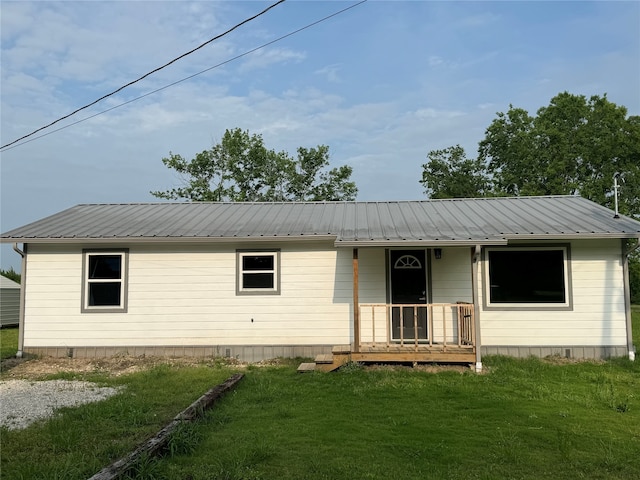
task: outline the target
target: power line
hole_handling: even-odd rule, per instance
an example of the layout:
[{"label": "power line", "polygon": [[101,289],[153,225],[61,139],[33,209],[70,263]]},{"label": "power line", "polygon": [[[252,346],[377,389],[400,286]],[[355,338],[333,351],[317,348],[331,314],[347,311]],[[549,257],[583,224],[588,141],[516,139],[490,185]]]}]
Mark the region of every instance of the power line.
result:
[{"label": "power line", "polygon": [[35,130],[34,131],[0,147],[1,150],[7,147],[27,138],[63,120],[68,118],[81,111],[88,108],[105,99],[142,80],[200,49],[216,40],[225,36],[245,24],[255,19],[264,14],[276,6],[284,2],[286,0],[279,0],[257,14],[241,22],[224,32],[212,38],[193,49],[177,57],[163,65],[126,84],[88,104],[46,125]]},{"label": "power line", "polygon": [[332,18],[362,4],[369,0],[362,0],[357,3],[324,17],[307,25],[238,55],[208,68],[164,86],[132,99],[71,123],[64,126],[43,134],[14,146],[10,147],[9,146],[25,138],[19,139],[0,148],[4,151],[10,150],[60,131],[96,117],[154,94],[186,81],[207,72],[248,55],[273,44],[303,31]]}]

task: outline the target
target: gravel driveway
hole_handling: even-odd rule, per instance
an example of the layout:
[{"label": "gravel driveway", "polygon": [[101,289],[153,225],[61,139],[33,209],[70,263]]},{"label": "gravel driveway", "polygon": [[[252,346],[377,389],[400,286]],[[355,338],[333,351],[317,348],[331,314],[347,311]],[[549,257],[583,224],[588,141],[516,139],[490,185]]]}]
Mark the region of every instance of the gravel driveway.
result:
[{"label": "gravel driveway", "polygon": [[46,418],[52,416],[57,408],[70,407],[103,400],[118,393],[118,389],[107,387],[100,387],[92,382],[62,380],[42,381],[20,380],[10,380],[0,382],[0,426],[6,427],[11,430],[24,428],[39,419]]}]

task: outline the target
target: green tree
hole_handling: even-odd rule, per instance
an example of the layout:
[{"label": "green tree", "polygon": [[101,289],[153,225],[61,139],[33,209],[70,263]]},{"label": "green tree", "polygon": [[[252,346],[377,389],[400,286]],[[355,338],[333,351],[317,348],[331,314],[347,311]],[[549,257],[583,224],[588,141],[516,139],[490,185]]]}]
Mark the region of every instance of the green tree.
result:
[{"label": "green tree", "polygon": [[329,169],[329,147],[321,145],[315,148],[298,148],[296,158],[292,158],[287,152],[277,152],[266,148],[262,137],[237,128],[232,130],[226,130],[220,143],[198,154],[190,161],[172,153],[161,161],[182,176],[183,185],[169,190],[150,192],[156,197],[170,199],[185,199],[193,201],[317,201],[354,200],[357,193],[356,184],[349,180],[353,169],[348,166]]},{"label": "green tree", "polygon": [[423,173],[421,182],[424,187],[426,195],[431,198],[460,198],[481,197],[490,194],[490,181],[483,161],[467,158],[464,149],[458,145],[441,150],[430,151],[427,156],[428,162],[423,165]]},{"label": "green tree", "polygon": [[631,255],[629,259],[629,280],[630,286],[631,304],[640,304],[640,254],[636,253]]},{"label": "green tree", "polygon": [[14,281],[17,283],[21,283],[21,274],[17,272],[13,269],[14,268],[10,266],[8,270],[0,269],[0,275],[1,275]]},{"label": "green tree", "polygon": [[[462,148],[458,146],[429,152],[429,162],[423,165],[422,183],[428,196],[432,198],[489,196],[494,195],[534,195],[577,194],[609,208],[614,209],[614,175],[619,179],[619,212],[640,219],[640,116],[627,116],[627,109],[610,102],[605,95],[587,97],[563,92],[552,98],[549,105],[541,108],[532,116],[525,110],[511,105],[506,113],[500,112],[486,130],[485,137],[479,144],[477,160],[467,159]],[[630,282],[633,302],[640,302],[640,253],[630,257]]]},{"label": "green tree", "polygon": [[628,116],[626,108],[610,102],[605,95],[587,97],[564,92],[552,98],[549,105],[538,110],[536,116],[532,117],[524,110],[510,106],[508,113],[498,113],[496,118],[487,129],[485,138],[479,144],[479,160],[486,165],[497,194],[524,195],[577,194],[610,208],[614,208],[613,187],[613,177],[617,174],[622,179],[619,191],[621,213],[640,216],[640,117]]}]

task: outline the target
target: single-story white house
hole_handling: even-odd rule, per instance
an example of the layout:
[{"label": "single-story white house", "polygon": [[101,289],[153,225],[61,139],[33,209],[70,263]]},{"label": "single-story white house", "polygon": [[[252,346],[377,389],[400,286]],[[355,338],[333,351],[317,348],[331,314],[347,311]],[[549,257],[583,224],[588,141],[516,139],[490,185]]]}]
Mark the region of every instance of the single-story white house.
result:
[{"label": "single-story white house", "polygon": [[0,275],[0,327],[17,326],[19,322],[20,290],[21,288],[20,284],[4,276]]},{"label": "single-story white house", "polygon": [[475,363],[479,370],[483,354],[589,357],[633,356],[627,255],[640,244],[640,223],[578,196],[531,197],[370,202],[198,203],[102,204],[80,205],[0,235],[1,241],[14,243],[14,249],[23,256],[19,352],[58,356],[89,357],[119,354],[225,356],[252,362],[267,358],[343,354],[361,361],[446,361]]}]

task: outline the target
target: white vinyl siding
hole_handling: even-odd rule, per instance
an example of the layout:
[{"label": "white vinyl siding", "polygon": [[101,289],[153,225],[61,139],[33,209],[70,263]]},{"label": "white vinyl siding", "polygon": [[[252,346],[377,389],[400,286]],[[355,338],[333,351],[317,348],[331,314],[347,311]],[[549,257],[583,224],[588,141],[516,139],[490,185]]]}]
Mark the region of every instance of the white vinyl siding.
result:
[{"label": "white vinyl siding", "polygon": [[[384,248],[358,248],[359,286],[359,302],[368,304],[375,303],[385,304],[387,301],[387,281],[386,256]],[[353,290],[353,274],[350,261],[349,267],[351,278],[351,290]],[[352,250],[349,248],[349,253],[352,258]]]},{"label": "white vinyl siding", "polygon": [[[573,311],[564,311],[560,309],[556,311],[492,311],[482,310],[481,315],[481,326],[482,344],[486,346],[568,346],[572,345],[591,346],[601,345],[616,346],[626,344],[626,333],[620,241],[616,239],[592,241],[584,240],[570,242],[571,260],[571,274],[573,301]],[[480,288],[483,281],[479,278]]]},{"label": "white vinyl siding", "polygon": [[[386,250],[382,248],[358,248],[358,266],[359,304],[387,304],[387,283]],[[365,307],[361,310],[360,323],[361,340],[365,342],[372,341],[373,327],[370,308]],[[375,324],[376,336],[378,341],[386,338],[386,315],[384,308],[377,313]],[[351,291],[353,291],[353,273],[351,260],[349,267],[351,278]],[[350,255],[352,260],[352,249],[348,249]],[[353,324],[353,319],[349,318],[349,323]]]},{"label": "white vinyl siding", "polygon": [[161,246],[129,245],[128,286],[128,313],[104,313],[95,316],[81,314],[82,248],[70,246],[57,247],[30,245],[28,257],[28,280],[25,337],[25,347],[52,346],[206,345],[258,345],[281,344],[297,345],[340,344],[350,342],[352,287],[351,250],[335,250],[331,242],[323,243],[300,242],[260,247],[281,247],[281,294],[277,296],[236,296],[236,244]]},{"label": "white vinyl siding", "polygon": [[471,252],[470,247],[462,247],[460,248],[442,248],[442,255],[440,259],[435,259],[432,251],[431,264],[431,303],[444,303],[473,302],[472,287]]},{"label": "white vinyl siding", "polygon": [[[280,249],[281,295],[236,296],[236,250],[256,245],[222,244],[132,244],[119,246],[128,249],[128,308],[126,313],[104,313],[93,315],[81,313],[82,246],[30,244],[27,257],[25,324],[25,347],[137,346],[290,345],[338,345],[352,341],[353,301],[352,248],[334,248],[333,242],[305,242],[260,243],[260,248]],[[481,342],[487,346],[626,345],[626,335],[620,241],[616,240],[570,241],[573,311],[481,311]],[[471,260],[469,247],[443,248],[441,260],[431,259],[431,303],[452,303],[471,300]],[[385,248],[359,248],[359,298],[361,303],[387,303]],[[479,274],[478,287],[482,289],[482,278]]]},{"label": "white vinyl siding", "polygon": [[[455,304],[459,302],[472,302],[473,298],[472,291],[471,253],[470,247],[461,247],[457,248],[442,248],[441,258],[436,259],[432,249],[431,256],[431,296],[430,303],[439,304]],[[453,309],[435,306],[432,310],[433,320],[434,338],[441,338],[444,334],[443,324],[446,327],[447,341],[454,341],[458,334],[457,319]]]}]

